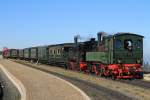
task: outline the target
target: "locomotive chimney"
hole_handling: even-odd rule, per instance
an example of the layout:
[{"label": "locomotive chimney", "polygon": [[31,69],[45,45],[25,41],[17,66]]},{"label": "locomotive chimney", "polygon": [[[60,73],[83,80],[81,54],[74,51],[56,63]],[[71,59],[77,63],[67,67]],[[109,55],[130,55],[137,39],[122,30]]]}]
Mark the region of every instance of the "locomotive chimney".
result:
[{"label": "locomotive chimney", "polygon": [[75,36],[74,38],[74,42],[77,47],[78,41],[78,36]]},{"label": "locomotive chimney", "polygon": [[97,33],[98,41],[98,45],[100,45],[100,44],[103,40],[103,38],[104,32],[99,32]]},{"label": "locomotive chimney", "polygon": [[90,41],[95,41],[95,38],[91,38]]}]

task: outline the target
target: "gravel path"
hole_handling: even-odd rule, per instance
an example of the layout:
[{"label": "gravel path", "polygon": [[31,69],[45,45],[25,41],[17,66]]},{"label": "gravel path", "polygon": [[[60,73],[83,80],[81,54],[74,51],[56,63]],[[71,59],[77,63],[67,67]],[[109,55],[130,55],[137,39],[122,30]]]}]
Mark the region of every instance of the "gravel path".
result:
[{"label": "gravel path", "polygon": [[78,91],[74,88],[63,81],[58,79],[52,75],[38,70],[32,69],[34,68],[25,67],[25,65],[23,65],[6,60],[0,60],[0,63],[12,74],[18,79],[22,82],[26,89],[27,93],[26,92],[27,98],[26,96],[27,100],[85,100],[85,97]]}]

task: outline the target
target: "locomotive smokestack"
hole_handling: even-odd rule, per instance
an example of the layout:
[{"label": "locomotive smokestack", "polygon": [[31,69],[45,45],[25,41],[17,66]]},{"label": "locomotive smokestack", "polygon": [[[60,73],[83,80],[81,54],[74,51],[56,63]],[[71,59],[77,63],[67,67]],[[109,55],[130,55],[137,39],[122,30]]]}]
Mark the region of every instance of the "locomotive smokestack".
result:
[{"label": "locomotive smokestack", "polygon": [[95,38],[91,38],[90,41],[95,41]]},{"label": "locomotive smokestack", "polygon": [[100,44],[103,40],[103,34],[104,36],[105,32],[99,32],[97,33],[98,41],[98,45],[100,45]]},{"label": "locomotive smokestack", "polygon": [[78,36],[75,36],[74,38],[74,42],[77,46],[78,42]]}]

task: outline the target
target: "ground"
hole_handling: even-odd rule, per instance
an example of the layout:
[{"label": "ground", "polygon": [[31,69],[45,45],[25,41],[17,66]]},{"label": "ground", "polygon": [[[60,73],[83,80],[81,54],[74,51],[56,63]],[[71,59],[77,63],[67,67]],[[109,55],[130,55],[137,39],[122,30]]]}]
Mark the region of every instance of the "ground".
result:
[{"label": "ground", "polygon": [[[48,77],[52,76],[50,75],[52,74],[68,81],[75,85],[79,88],[83,90],[92,100],[116,100],[122,100],[120,99],[127,100],[131,99],[133,100],[140,99],[149,100],[150,96],[149,97],[150,90],[149,88],[139,87],[141,86],[128,84],[122,82],[116,81],[115,81],[108,79],[97,77],[91,75],[87,75],[82,73],[63,69],[58,67],[48,65],[38,64],[39,65],[32,63],[19,60],[12,60],[20,63],[22,64],[18,64],[7,60],[2,60],[4,61],[0,61],[3,65],[7,65],[6,64],[13,66],[18,66],[16,67],[7,67],[7,69],[8,69],[12,72],[14,71],[15,74],[19,73],[20,77],[22,76],[26,81],[25,83],[30,83],[29,88],[30,92],[30,87],[33,87],[37,89],[33,90],[36,92],[38,87],[39,87],[38,84],[43,84],[44,84],[44,86],[42,85],[41,88],[46,89],[48,88],[46,87],[47,84],[51,85],[49,87],[54,84],[54,87],[61,86],[62,86],[62,89],[57,88],[53,89],[52,94],[60,99],[59,97],[61,97],[61,100],[64,96],[54,94],[57,93],[59,94],[60,92],[66,95],[69,95],[68,99],[70,95],[72,100],[73,96],[71,96],[72,93],[70,92],[66,94],[64,92],[68,91],[68,89],[63,87],[63,86],[58,84],[57,86],[51,81],[50,80]],[[33,74],[38,71],[38,74],[40,69],[40,75]],[[75,98],[79,99],[81,99],[76,97],[78,97],[75,92]],[[47,94],[42,94],[45,95],[51,95],[50,92]],[[39,76],[43,73],[44,77]],[[31,78],[25,78],[29,75]],[[29,74],[27,74],[28,70],[30,70]],[[29,80],[33,77],[33,78],[36,78],[32,80]],[[36,85],[35,82],[38,82],[37,87]],[[48,91],[46,90],[39,90],[42,91]],[[39,79],[43,81],[38,81]],[[31,93],[29,94],[35,94],[31,92]],[[24,68],[24,67],[28,67],[29,68]],[[34,70],[35,70],[36,68],[36,71],[31,71]],[[54,90],[57,89],[59,90]]]},{"label": "ground", "polygon": [[0,60],[0,63],[14,76],[19,80],[20,80],[22,84],[23,84],[26,89],[26,95],[27,100],[85,100],[86,98],[78,91],[74,88],[63,81],[58,79],[52,75],[46,73],[32,68],[26,67],[23,65],[6,60]]},{"label": "ground", "polygon": [[150,81],[150,74],[146,74],[145,73],[144,78],[146,81]]}]

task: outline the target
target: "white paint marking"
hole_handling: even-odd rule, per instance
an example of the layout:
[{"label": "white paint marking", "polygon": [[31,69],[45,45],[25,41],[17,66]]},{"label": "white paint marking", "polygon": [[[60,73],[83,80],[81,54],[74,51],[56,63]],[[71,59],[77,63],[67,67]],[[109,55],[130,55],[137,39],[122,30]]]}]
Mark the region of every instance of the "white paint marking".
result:
[{"label": "white paint marking", "polygon": [[[85,99],[86,100],[91,100],[89,96],[87,94],[77,87],[69,82],[54,75],[46,73],[48,75],[62,81],[69,85],[79,92],[81,93],[81,94]],[[38,70],[39,71],[44,72],[45,73],[44,71]],[[33,67],[32,69],[34,69]],[[37,70],[36,68],[35,70]],[[31,67],[30,66],[30,68],[31,68]]]},{"label": "white paint marking", "polygon": [[21,100],[26,100],[26,90],[24,86],[21,82],[22,81],[20,81],[16,78],[8,71],[4,68],[4,66],[0,64],[0,67],[5,74],[12,82],[17,88],[19,91],[21,95]]}]

